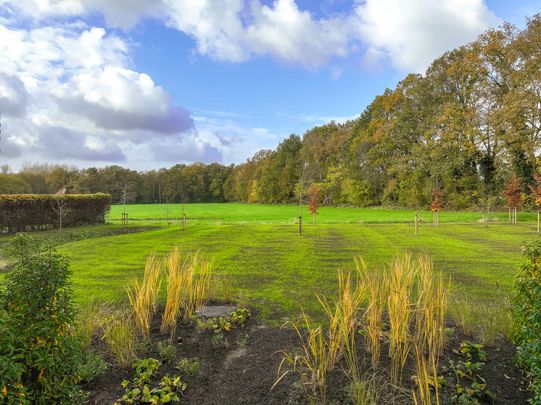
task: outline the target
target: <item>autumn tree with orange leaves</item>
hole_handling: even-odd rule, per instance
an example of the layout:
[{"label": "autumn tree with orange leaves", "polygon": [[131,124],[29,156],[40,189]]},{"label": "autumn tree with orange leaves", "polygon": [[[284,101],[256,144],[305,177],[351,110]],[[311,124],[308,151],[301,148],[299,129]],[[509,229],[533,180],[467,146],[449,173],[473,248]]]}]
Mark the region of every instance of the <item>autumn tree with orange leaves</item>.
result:
[{"label": "autumn tree with orange leaves", "polygon": [[309,212],[312,214],[313,218],[314,225],[316,225],[316,217],[318,213],[318,209],[320,204],[320,201],[321,189],[319,185],[313,182],[309,189],[309,205],[308,203]]},{"label": "autumn tree with orange leaves", "polygon": [[433,221],[435,226],[439,226],[439,213],[442,207],[442,197],[443,193],[436,189],[432,192],[433,196],[433,200],[431,204],[431,208],[433,215]]},{"label": "autumn tree with orange leaves", "polygon": [[522,188],[520,179],[516,175],[515,174],[505,186],[504,195],[506,197],[509,210],[509,223],[517,223],[517,208],[520,204],[521,200],[521,192]]}]

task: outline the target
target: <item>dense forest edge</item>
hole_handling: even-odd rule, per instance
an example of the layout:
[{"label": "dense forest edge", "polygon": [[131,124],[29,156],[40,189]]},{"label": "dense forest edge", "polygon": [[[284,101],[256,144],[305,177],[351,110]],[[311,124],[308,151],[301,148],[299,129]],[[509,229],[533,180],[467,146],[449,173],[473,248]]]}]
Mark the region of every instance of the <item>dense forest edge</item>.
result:
[{"label": "dense forest edge", "polygon": [[524,30],[508,24],[481,34],[476,41],[446,53],[432,62],[424,75],[410,73],[393,89],[387,89],[373,100],[357,119],[341,123],[332,122],[309,130],[301,137],[293,134],[281,142],[275,150],[261,150],[243,164],[226,166],[218,163],[177,164],[167,169],[140,172],[116,166],[82,169],[53,165],[28,165],[17,173],[10,173],[9,166],[3,165],[0,172],[0,193],[51,193],[65,187],[76,193],[110,193],[114,202],[154,203],[177,202],[218,202],[289,203],[297,199],[299,185],[318,184],[322,202],[329,205],[382,206],[424,208],[429,206],[435,195],[440,196],[444,207],[455,209],[486,208],[505,205],[504,191],[510,179],[518,180],[523,193],[522,203],[526,206],[534,206],[529,190],[535,186],[541,143],[541,14],[528,19]]}]

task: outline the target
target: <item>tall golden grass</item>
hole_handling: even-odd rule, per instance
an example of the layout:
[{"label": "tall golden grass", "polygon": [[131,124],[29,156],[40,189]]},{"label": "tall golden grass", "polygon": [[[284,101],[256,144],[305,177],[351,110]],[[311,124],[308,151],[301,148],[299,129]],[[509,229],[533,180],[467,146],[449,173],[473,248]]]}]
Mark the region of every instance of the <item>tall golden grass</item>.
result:
[{"label": "tall golden grass", "polygon": [[298,372],[304,385],[309,387],[312,400],[325,401],[327,373],[340,364],[350,381],[349,392],[354,404],[371,404],[376,402],[377,393],[373,383],[374,379],[368,379],[358,352],[356,339],[361,326],[371,358],[371,367],[374,372],[379,366],[382,340],[387,336],[389,347],[391,385],[400,389],[403,371],[408,360],[412,360],[416,373],[414,377],[417,384],[412,396],[414,402],[426,405],[434,403],[439,404],[439,392],[437,372],[439,359],[445,343],[445,318],[448,295],[448,289],[441,273],[435,274],[431,261],[422,255],[414,261],[409,253],[396,258],[383,274],[369,271],[361,259],[356,259],[356,273],[338,272],[338,296],[331,302],[316,294],[325,316],[326,333],[321,325],[315,324],[303,311],[300,320],[289,322],[297,333],[302,345],[302,353],[295,355],[285,353],[279,368],[277,384],[287,372],[280,375],[284,363],[292,364],[294,371]]},{"label": "tall golden grass", "polygon": [[174,248],[166,258],[167,278],[167,291],[165,307],[162,319],[161,330],[164,333],[168,331],[174,336],[178,319],[182,308],[184,319],[189,319],[204,303],[209,294],[211,281],[211,263],[203,259],[199,253],[194,254],[183,258],[178,248]]},{"label": "tall golden grass", "polygon": [[396,261],[387,269],[386,276],[389,294],[387,300],[387,312],[389,320],[389,356],[391,360],[391,383],[400,386],[401,384],[402,371],[408,358],[411,338],[410,334],[411,306],[410,299],[415,278],[416,270],[412,262],[411,254],[406,254],[394,260]]},{"label": "tall golden grass", "polygon": [[157,309],[158,301],[158,297],[161,285],[161,265],[155,258],[154,254],[150,254],[147,259],[144,271],[143,280],[140,285],[137,280],[132,288],[128,288],[127,292],[130,304],[137,326],[142,334],[148,338],[150,334],[150,329],[153,316]]},{"label": "tall golden grass", "polygon": [[203,305],[209,294],[212,277],[212,266],[211,262],[204,260],[199,253],[195,253],[187,260],[183,271],[184,275],[183,300],[182,305],[184,310],[183,315],[184,319],[190,319],[199,308]]},{"label": "tall golden grass", "polygon": [[358,271],[361,276],[360,280],[363,284],[366,290],[367,298],[367,305],[363,325],[366,332],[366,346],[367,350],[371,355],[371,366],[373,370],[377,369],[379,365],[381,350],[381,345],[384,333],[383,326],[383,317],[386,301],[388,296],[386,280],[384,276],[375,272],[370,272],[362,259],[355,259]]},{"label": "tall golden grass", "polygon": [[355,403],[364,404],[370,396],[368,384],[363,381],[360,365],[357,355],[356,344],[357,329],[359,321],[359,309],[365,294],[365,289],[359,281],[361,268],[358,268],[354,282],[351,273],[338,272],[338,298],[331,303],[317,294],[316,296],[325,314],[327,329],[326,334],[321,324],[316,325],[303,311],[300,321],[290,321],[286,323],[293,327],[302,343],[302,353],[295,355],[284,352],[284,357],[278,371],[279,376],[275,385],[286,375],[288,371],[280,375],[283,366],[286,362],[293,365],[293,370],[299,373],[304,386],[309,387],[309,393],[312,399],[325,402],[327,373],[335,367],[340,359],[344,359],[346,366],[344,370],[351,382],[352,394],[356,398]]},{"label": "tall golden grass", "polygon": [[302,309],[300,318],[295,321],[287,321],[284,326],[289,325],[295,330],[301,342],[302,350],[301,354],[291,354],[282,350],[284,356],[278,368],[278,377],[272,388],[278,384],[291,370],[288,370],[282,373],[283,366],[287,363],[292,366],[292,371],[299,374],[303,386],[307,389],[309,397],[313,400],[325,401],[326,391],[326,377],[330,362],[330,357],[329,344],[322,326],[314,324],[308,315]]},{"label": "tall golden grass", "polygon": [[161,329],[162,334],[169,331],[173,337],[176,330],[177,320],[180,313],[184,283],[184,274],[183,270],[186,262],[181,260],[180,252],[178,248],[174,248],[167,257],[165,261],[167,272],[167,286],[166,301],[164,311],[162,318]]}]

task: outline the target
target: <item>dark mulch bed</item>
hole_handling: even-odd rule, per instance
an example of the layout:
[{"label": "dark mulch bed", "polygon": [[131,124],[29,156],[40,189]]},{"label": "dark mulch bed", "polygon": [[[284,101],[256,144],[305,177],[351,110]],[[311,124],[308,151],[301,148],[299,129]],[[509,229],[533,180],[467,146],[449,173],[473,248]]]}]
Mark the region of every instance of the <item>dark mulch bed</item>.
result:
[{"label": "dark mulch bed", "polygon": [[[192,322],[179,325],[177,331],[177,357],[197,358],[200,363],[199,374],[185,378],[188,386],[181,403],[188,404],[304,404],[308,402],[295,375],[291,372],[271,391],[277,377],[277,370],[282,358],[280,350],[294,351],[299,349],[298,337],[293,330],[258,324],[257,319],[251,318],[243,328],[237,328],[226,334],[228,347],[213,347],[211,333],[198,330]],[[515,349],[510,343],[502,340],[494,348],[485,348],[487,359],[482,375],[486,380],[489,388],[495,395],[495,404],[526,404],[529,397],[521,373],[514,364]],[[397,390],[387,383],[389,362],[386,353],[386,347],[382,347],[381,371],[370,376],[381,393],[380,403],[406,404],[411,402],[409,396],[414,386],[412,364],[405,367],[403,381],[404,388]],[[120,385],[123,379],[131,379],[131,370],[109,368],[105,374],[92,384],[84,388],[89,392],[88,404],[111,404],[124,393]],[[455,329],[448,341],[447,348],[439,363],[448,385],[442,389],[441,404],[449,404],[455,382],[453,371],[443,371],[451,359],[456,361],[461,357],[451,351],[465,340],[470,340]],[[328,377],[327,403],[344,404],[349,403],[346,387],[348,382],[341,371],[337,368]],[[157,321],[152,330],[153,345],[169,337],[159,333],[159,325]],[[178,371],[171,365],[163,365],[160,374],[176,375]],[[154,346],[147,357],[159,358]],[[368,356],[360,352],[361,357],[368,364]]]}]

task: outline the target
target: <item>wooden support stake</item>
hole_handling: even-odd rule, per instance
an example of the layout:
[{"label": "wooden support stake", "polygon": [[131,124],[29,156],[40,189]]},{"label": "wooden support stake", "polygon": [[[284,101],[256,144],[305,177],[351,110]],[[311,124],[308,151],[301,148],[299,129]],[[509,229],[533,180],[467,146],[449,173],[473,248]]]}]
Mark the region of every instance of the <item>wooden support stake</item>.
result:
[{"label": "wooden support stake", "polygon": [[302,235],[302,216],[299,216],[298,219],[298,234],[299,236]]},{"label": "wooden support stake", "polygon": [[416,212],[415,217],[415,235],[418,235],[419,234],[418,225],[418,215]]}]

